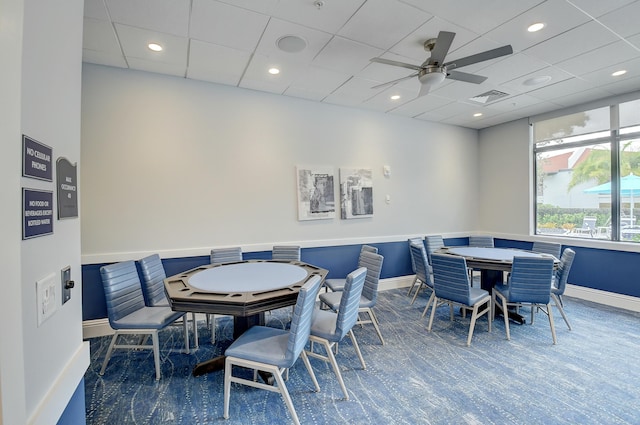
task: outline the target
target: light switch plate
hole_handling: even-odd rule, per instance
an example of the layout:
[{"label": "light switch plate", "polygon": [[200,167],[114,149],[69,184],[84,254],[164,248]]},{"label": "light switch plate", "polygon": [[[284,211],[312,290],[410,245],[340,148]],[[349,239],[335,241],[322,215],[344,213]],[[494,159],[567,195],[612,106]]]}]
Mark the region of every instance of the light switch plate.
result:
[{"label": "light switch plate", "polygon": [[55,273],[52,273],[36,282],[37,314],[37,322],[39,326],[52,315],[54,314],[58,306],[57,281]]}]

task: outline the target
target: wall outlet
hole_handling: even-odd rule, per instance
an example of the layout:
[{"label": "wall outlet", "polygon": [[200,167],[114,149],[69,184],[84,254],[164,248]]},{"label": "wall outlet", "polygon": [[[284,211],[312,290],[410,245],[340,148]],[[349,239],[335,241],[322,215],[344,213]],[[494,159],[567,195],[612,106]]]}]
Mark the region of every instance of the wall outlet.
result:
[{"label": "wall outlet", "polygon": [[52,273],[36,282],[36,288],[37,292],[36,296],[37,300],[37,322],[39,326],[52,315],[54,314],[58,306],[58,292],[57,294],[58,282],[55,273]]}]

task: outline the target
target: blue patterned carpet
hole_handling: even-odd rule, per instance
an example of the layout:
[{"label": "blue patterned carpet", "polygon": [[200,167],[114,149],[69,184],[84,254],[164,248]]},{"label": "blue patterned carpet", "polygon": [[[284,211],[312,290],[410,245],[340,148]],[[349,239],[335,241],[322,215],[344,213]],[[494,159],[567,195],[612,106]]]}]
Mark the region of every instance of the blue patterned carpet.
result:
[{"label": "blue patterned carpet", "polygon": [[[354,329],[368,368],[362,370],[348,338],[342,343],[337,357],[350,395],[350,401],[342,401],[342,392],[329,365],[319,360],[311,359],[322,392],[316,393],[301,359],[291,370],[287,384],[301,424],[640,424],[640,314],[569,298],[564,302],[574,330],[569,331],[559,314],[555,314],[558,345],[553,345],[546,315],[538,313],[534,325],[511,325],[511,341],[506,340],[502,319],[495,321],[493,331],[488,334],[486,319],[479,320],[470,348],[465,345],[469,319],[457,315],[450,323],[446,306],[437,310],[433,332],[427,332],[427,318],[419,319],[427,297],[420,296],[414,305],[410,305],[404,288],[381,292],[376,310],[387,345],[382,346],[371,325]],[[179,351],[182,341],[179,327],[160,333],[162,379],[156,382],[151,351],[118,350],[101,378],[98,374],[110,337],[91,339],[91,363],[85,377],[87,424],[275,424],[292,423],[289,414],[279,394],[232,384],[230,420],[223,420],[223,371],[193,378],[191,371],[195,364],[222,353],[230,341],[233,326],[229,317],[218,319],[218,344],[212,346],[203,323],[200,327],[200,348],[188,355]],[[266,317],[270,325],[282,327],[289,311],[279,310]]]}]

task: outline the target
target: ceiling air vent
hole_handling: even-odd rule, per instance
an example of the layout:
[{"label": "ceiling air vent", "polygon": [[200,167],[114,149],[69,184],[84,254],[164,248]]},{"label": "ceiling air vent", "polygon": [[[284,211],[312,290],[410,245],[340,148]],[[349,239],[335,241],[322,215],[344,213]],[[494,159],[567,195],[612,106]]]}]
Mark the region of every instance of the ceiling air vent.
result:
[{"label": "ceiling air vent", "polygon": [[509,94],[496,90],[491,90],[489,91],[470,98],[470,100],[478,103],[485,104],[490,103],[506,96]]}]

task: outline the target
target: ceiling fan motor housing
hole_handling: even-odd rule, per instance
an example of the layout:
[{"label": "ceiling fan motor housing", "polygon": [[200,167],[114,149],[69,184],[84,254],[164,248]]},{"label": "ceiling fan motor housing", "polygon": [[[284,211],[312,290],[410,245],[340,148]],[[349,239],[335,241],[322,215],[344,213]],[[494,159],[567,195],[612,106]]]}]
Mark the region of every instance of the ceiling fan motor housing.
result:
[{"label": "ceiling fan motor housing", "polygon": [[431,65],[427,65],[422,69],[421,69],[418,75],[418,78],[421,84],[431,86],[439,84],[443,81],[447,75],[446,67],[442,66]]}]

